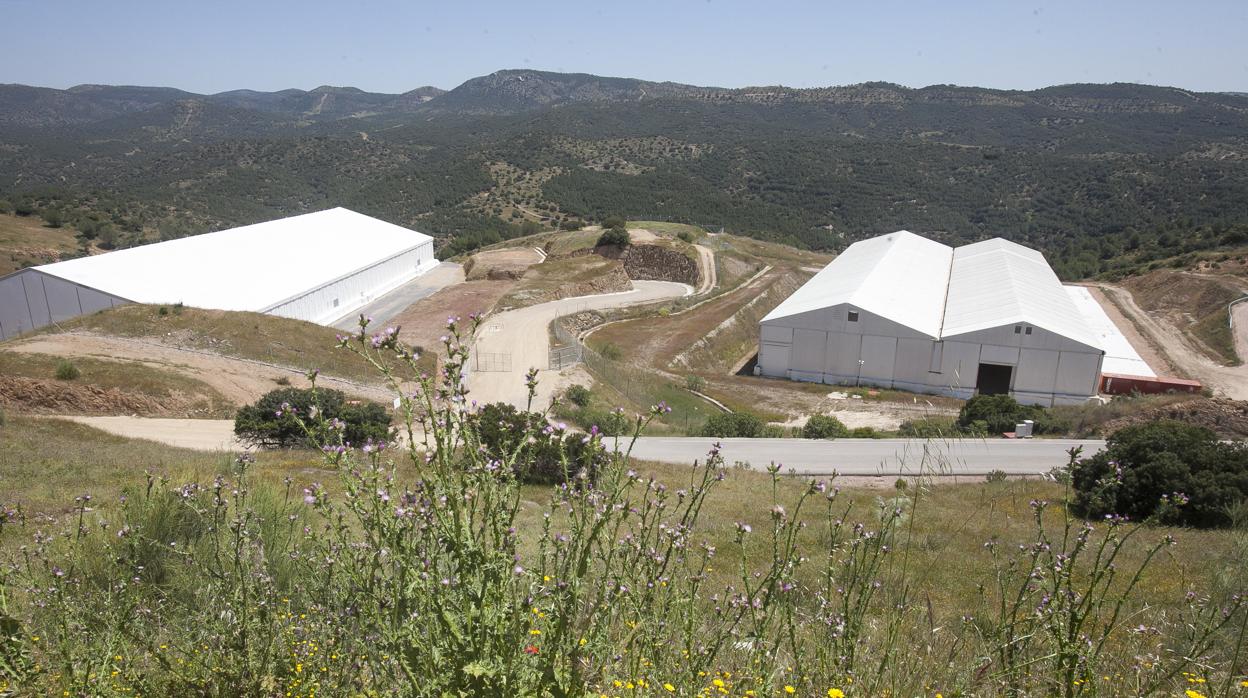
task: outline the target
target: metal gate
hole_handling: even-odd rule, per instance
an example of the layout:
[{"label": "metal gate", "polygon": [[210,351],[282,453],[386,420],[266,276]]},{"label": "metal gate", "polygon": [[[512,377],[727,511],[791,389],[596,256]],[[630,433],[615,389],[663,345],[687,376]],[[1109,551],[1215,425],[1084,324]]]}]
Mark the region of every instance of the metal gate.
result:
[{"label": "metal gate", "polygon": [[476,352],[474,355],[474,369],[481,372],[511,372],[512,357],[510,353],[506,353]]}]

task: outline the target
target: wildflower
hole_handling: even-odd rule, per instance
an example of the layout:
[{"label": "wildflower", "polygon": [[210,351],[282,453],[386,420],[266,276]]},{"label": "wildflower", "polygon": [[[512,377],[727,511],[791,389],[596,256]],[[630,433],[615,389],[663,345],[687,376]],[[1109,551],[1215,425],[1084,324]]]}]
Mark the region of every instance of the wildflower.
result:
[{"label": "wildflower", "polygon": [[1186,698],[1205,698],[1207,697],[1197,691],[1188,688],[1185,692]]},{"label": "wildflower", "polygon": [[527,654],[532,655],[536,655],[540,652],[539,648],[534,645],[528,645],[522,650]]},{"label": "wildflower", "polygon": [[828,698],[845,698],[845,693],[841,689],[833,687],[828,689],[827,694]]},{"label": "wildflower", "polygon": [[786,694],[793,694],[797,691],[796,690],[793,686],[789,685],[785,685],[784,690]]}]

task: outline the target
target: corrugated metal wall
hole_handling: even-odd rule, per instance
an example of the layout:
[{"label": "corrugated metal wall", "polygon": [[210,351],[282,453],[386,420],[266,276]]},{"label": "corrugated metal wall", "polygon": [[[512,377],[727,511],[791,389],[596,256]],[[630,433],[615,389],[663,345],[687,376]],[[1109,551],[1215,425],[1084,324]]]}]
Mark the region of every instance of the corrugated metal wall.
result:
[{"label": "corrugated metal wall", "polygon": [[[1009,325],[934,341],[866,311],[841,305],[818,311],[779,319],[760,325],[759,371],[762,375],[839,385],[866,385],[967,398],[975,394],[980,363],[1012,366],[1010,391],[1020,402],[1046,405],[1081,402],[1097,392],[1103,353],[1041,328]],[[846,322],[850,309],[857,313],[857,322]]]},{"label": "corrugated metal wall", "polygon": [[283,301],[263,311],[270,314],[322,324],[328,324],[351,313],[377,298],[420,275],[435,262],[432,240],[421,245],[300,295]]},{"label": "corrugated metal wall", "polygon": [[130,303],[125,299],[31,269],[24,269],[0,279],[0,340],[9,339],[24,333],[85,314]]}]

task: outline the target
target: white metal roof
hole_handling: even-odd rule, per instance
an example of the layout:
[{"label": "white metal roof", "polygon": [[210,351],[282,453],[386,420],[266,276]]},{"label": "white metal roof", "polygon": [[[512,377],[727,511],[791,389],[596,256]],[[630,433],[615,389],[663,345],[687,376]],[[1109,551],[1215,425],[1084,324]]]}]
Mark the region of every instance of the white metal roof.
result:
[{"label": "white metal roof", "polygon": [[1040,252],[997,237],[955,249],[903,230],[852,244],[834,260],[764,318],[764,322],[841,304],[851,304],[935,338],[946,338],[1000,326],[1021,323],[1034,325],[1095,349],[1103,348],[1099,336],[1093,331]]},{"label": "white metal roof", "polygon": [[939,337],[953,248],[903,230],[854,243],[764,318],[763,322],[842,304],[850,304],[935,338]]},{"label": "white metal roof", "polygon": [[155,304],[179,302],[189,306],[227,310],[264,311],[277,304],[432,240],[429,236],[342,208],[333,209],[35,267],[40,271],[106,292],[134,302]]},{"label": "white metal roof", "polygon": [[1101,348],[1097,337],[1088,327],[1081,313],[1064,289],[1056,275],[1039,252],[1000,238],[958,247],[954,253],[941,337],[946,338],[1009,324],[1020,323],[1031,324],[1095,349]]},{"label": "white metal roof", "polygon": [[1089,327],[1098,337],[1101,346],[1105,352],[1101,372],[1155,378],[1157,374],[1140,355],[1087,288],[1082,286],[1067,285],[1063,287],[1080,311]]}]

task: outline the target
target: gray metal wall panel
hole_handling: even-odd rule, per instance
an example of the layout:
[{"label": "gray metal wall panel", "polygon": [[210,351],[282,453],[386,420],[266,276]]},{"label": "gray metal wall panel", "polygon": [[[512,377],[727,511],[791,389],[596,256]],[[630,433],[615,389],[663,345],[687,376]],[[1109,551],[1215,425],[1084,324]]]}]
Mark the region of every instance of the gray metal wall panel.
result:
[{"label": "gray metal wall panel", "polygon": [[25,289],[26,297],[32,323],[34,327],[41,327],[49,324],[50,320],[49,306],[44,291],[43,279],[45,275],[33,271],[21,276]]},{"label": "gray metal wall panel", "polygon": [[34,325],[28,309],[23,276],[33,273],[26,270],[0,279],[0,339],[8,339],[33,329]]},{"label": "gray metal wall panel", "polygon": [[44,275],[42,281],[50,313],[50,323],[56,323],[66,321],[82,314],[82,310],[79,300],[77,285],[61,279]]}]

